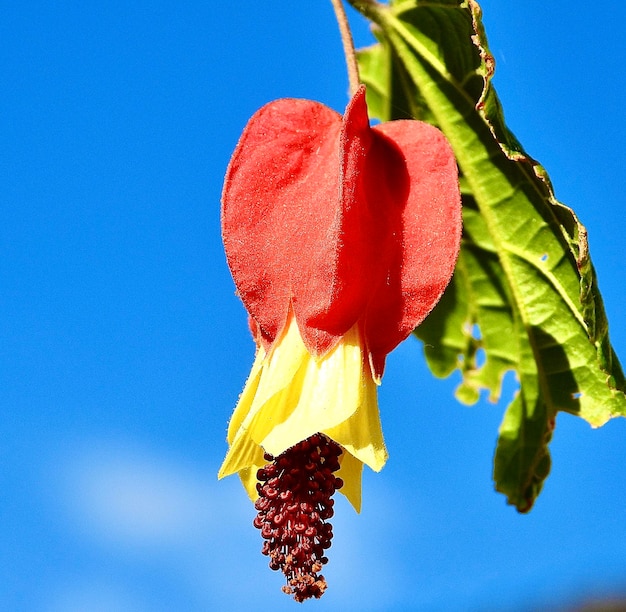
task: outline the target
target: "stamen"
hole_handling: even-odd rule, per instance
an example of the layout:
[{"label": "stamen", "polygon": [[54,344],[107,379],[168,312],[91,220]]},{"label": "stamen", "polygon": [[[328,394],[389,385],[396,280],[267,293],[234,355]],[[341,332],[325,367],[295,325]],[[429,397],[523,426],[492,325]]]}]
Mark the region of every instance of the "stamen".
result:
[{"label": "stamen", "polygon": [[254,526],[259,529],[265,541],[261,552],[270,558],[269,567],[274,570],[282,570],[288,582],[281,590],[299,602],[314,597],[319,599],[328,587],[325,578],[319,573],[328,560],[324,551],[331,546],[332,526],[326,521],[333,516],[333,493],[343,485],[343,481],[333,474],[339,467],[340,447],[322,434],[315,434],[276,457],[266,454],[264,459],[270,463],[257,471],[259,499],[254,503],[258,513],[253,522]]}]

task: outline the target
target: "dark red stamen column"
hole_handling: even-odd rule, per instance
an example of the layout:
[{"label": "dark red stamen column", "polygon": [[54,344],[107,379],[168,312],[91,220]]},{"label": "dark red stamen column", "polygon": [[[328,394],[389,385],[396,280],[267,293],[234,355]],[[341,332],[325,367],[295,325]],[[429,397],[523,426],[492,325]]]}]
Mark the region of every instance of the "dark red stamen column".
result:
[{"label": "dark red stamen column", "polygon": [[333,475],[339,468],[340,447],[322,434],[315,434],[275,457],[266,453],[265,458],[270,463],[257,472],[259,498],[255,504],[258,513],[253,524],[260,530],[265,542],[261,553],[270,557],[270,569],[283,571],[287,579],[287,585],[282,588],[285,593],[293,595],[295,600],[301,602],[312,597],[319,598],[327,588],[326,579],[319,573],[328,560],[324,553],[331,545],[332,525],[326,521],[334,515],[332,494],[343,485],[343,481]]}]

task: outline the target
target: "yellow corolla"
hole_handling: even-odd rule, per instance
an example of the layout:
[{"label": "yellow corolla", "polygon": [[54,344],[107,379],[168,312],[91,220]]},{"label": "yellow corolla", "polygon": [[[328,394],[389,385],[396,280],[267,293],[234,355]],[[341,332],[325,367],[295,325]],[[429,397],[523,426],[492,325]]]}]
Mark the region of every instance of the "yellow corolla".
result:
[{"label": "yellow corolla", "polygon": [[376,471],[382,470],[387,458],[379,416],[376,387],[362,345],[358,325],[353,326],[333,349],[322,357],[311,355],[305,347],[294,317],[290,316],[287,327],[282,337],[267,354],[263,347],[259,347],[251,372],[230,422],[228,430],[229,449],[219,473],[219,478],[238,473],[252,500],[258,497],[256,472],[268,462],[263,458],[266,452],[276,456],[315,433],[322,433],[342,447],[339,475],[345,483],[341,490],[358,512],[361,504],[361,479],[363,463]]}]

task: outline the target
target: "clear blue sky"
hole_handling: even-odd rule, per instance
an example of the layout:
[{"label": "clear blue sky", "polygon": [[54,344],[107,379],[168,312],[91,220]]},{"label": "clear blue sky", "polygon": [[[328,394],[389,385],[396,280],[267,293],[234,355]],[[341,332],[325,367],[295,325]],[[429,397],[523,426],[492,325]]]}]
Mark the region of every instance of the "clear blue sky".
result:
[{"label": "clear blue sky", "polygon": [[[226,449],[224,429],[251,365],[254,347],[221,250],[218,200],[225,167],[246,120],[263,103],[282,96],[315,98],[341,111],[347,100],[347,82],[337,30],[328,0],[250,2],[35,2],[27,0],[5,5],[0,22],[1,91],[0,100],[0,489],[0,610],[37,612],[114,611],[296,610],[296,604],[280,592],[281,576],[267,569],[258,532],[251,525],[254,511],[235,477],[218,483],[215,475]],[[391,457],[381,475],[365,474],[363,513],[359,517],[340,499],[328,569],[329,590],[321,601],[304,605],[315,610],[527,610],[533,605],[568,605],[594,595],[626,593],[626,421],[614,421],[598,432],[573,417],[560,415],[552,448],[554,469],[532,514],[521,517],[492,489],[491,460],[503,407],[483,403],[468,409],[451,399],[457,380],[435,381],[427,371],[417,341],[409,340],[391,355],[380,395],[383,424]],[[623,324],[625,207],[624,175],[626,7],[619,3],[607,10],[590,10],[587,3],[505,2],[483,1],[486,28],[497,63],[496,83],[509,125],[528,151],[548,168],[559,198],[575,209],[587,227],[617,351],[626,361],[626,333]],[[361,45],[372,40],[363,21],[355,19],[355,37]]]}]

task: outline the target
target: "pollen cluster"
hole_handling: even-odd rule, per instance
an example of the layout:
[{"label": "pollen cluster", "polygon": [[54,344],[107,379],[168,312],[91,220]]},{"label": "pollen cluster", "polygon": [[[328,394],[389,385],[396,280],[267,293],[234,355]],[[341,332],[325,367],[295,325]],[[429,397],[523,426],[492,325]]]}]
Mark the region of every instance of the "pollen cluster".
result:
[{"label": "pollen cluster", "polygon": [[319,598],[327,588],[326,579],[319,573],[328,560],[324,551],[331,546],[332,526],[328,521],[334,515],[332,494],[343,485],[343,480],[333,475],[339,468],[340,447],[322,434],[315,434],[275,457],[266,453],[265,458],[269,463],[257,471],[259,497],[255,504],[258,513],[252,524],[261,531],[264,542],[262,553],[270,558],[269,567],[274,570],[282,570],[287,580],[287,585],[282,588],[285,593],[293,596],[296,601],[301,602],[312,597]]}]

